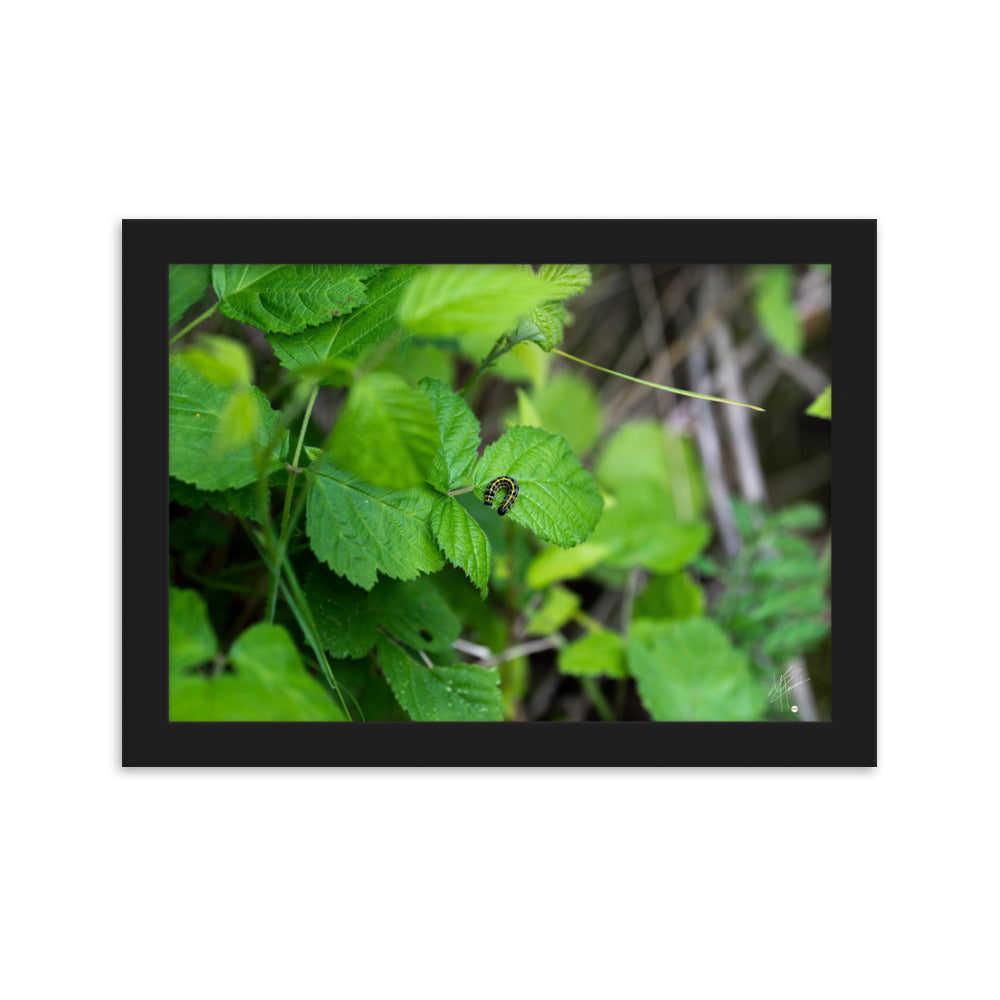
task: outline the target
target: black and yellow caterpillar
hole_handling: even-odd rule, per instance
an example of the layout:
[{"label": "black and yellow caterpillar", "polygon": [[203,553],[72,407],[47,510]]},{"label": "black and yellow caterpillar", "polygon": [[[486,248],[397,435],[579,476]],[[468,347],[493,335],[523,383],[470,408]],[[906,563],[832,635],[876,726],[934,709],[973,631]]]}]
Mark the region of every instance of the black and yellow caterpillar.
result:
[{"label": "black and yellow caterpillar", "polygon": [[506,490],[506,496],[497,508],[498,515],[503,516],[510,510],[518,496],[519,490],[518,483],[512,478],[508,476],[501,476],[494,479],[487,485],[484,495],[484,501],[487,506],[492,506],[498,490],[502,488]]}]

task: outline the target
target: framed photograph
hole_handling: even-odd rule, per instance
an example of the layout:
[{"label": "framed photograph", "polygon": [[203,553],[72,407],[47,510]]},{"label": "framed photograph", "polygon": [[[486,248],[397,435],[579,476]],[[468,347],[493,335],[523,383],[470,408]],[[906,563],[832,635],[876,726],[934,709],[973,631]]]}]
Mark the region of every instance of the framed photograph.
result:
[{"label": "framed photograph", "polygon": [[[876,765],[875,466],[876,226],[874,221],[665,220],[207,221],[125,220],[123,224],[123,759],[125,765],[511,766]],[[832,383],[841,403],[833,435]]]}]

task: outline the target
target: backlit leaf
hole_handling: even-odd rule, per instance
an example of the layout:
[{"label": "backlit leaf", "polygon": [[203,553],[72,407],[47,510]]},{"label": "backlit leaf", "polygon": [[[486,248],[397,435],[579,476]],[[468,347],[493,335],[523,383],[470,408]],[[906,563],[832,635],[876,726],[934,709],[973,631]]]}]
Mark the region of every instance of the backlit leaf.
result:
[{"label": "backlit leaf", "polygon": [[388,372],[374,372],[360,378],[351,388],[347,401],[335,425],[328,448],[333,463],[356,474],[360,478],[378,486],[400,489],[424,483],[439,445],[437,425],[430,401],[420,389],[410,386],[398,375]]},{"label": "backlit leaf", "polygon": [[450,264],[428,266],[417,274],[407,287],[400,304],[399,319],[410,332],[427,336],[474,334],[495,336],[515,329],[519,317],[552,296],[544,282],[531,272],[515,265]]}]

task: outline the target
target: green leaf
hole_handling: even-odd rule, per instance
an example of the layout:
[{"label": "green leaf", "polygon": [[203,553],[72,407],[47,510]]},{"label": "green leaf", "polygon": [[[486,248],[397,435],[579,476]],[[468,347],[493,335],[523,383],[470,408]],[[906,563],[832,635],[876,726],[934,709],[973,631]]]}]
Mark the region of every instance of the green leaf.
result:
[{"label": "green leaf", "polygon": [[534,404],[541,421],[541,426],[551,433],[562,434],[576,455],[585,455],[597,438],[603,423],[602,409],[595,390],[589,381],[572,374],[564,373],[556,375],[534,394]]},{"label": "green leaf", "polygon": [[578,578],[602,562],[611,551],[611,547],[586,541],[566,549],[555,547],[544,549],[532,559],[527,571],[526,581],[531,588],[540,589],[560,580]]},{"label": "green leaf", "polygon": [[485,265],[460,264],[428,266],[417,274],[407,288],[400,303],[399,316],[401,322],[410,332],[430,336],[476,334],[494,337],[512,330],[517,326],[518,318],[551,297],[547,285],[534,274],[515,265]]},{"label": "green leaf", "polygon": [[508,427],[517,426],[523,426],[542,427],[542,421],[529,395],[519,387],[516,392],[518,406],[516,415],[507,419],[506,423]]},{"label": "green leaf", "polygon": [[565,588],[557,586],[548,590],[541,606],[531,614],[525,626],[525,634],[550,635],[556,632],[576,614],[580,606],[580,596]]},{"label": "green leaf", "polygon": [[[553,356],[530,343],[517,343],[509,351],[502,355],[499,359],[489,370],[493,376],[517,383],[529,383],[536,388],[543,384]],[[490,349],[492,342],[485,350],[474,355],[477,365]]]},{"label": "green leaf", "polygon": [[504,717],[497,670],[465,665],[428,667],[380,634],[377,643],[378,662],[398,702],[414,721],[501,721]]},{"label": "green leaf", "polygon": [[704,613],[704,594],[700,587],[691,581],[685,572],[678,572],[670,574],[652,577],[643,591],[636,599],[633,610],[634,619],[643,618],[665,620],[677,620],[698,617]]},{"label": "green leaf", "polygon": [[764,638],[762,644],[764,653],[776,660],[783,659],[787,660],[793,656],[806,652],[824,638],[831,628],[828,622],[812,619],[784,623],[770,631]]},{"label": "green leaf", "polygon": [[336,359],[354,358],[360,351],[387,340],[399,325],[397,317],[399,302],[408,283],[420,269],[420,265],[397,265],[383,270],[368,281],[363,292],[368,304],[356,309],[350,314],[292,334],[269,334],[267,338],[281,364],[290,371],[301,372],[312,371]]},{"label": "green leaf", "polygon": [[518,426],[510,429],[498,440],[486,448],[482,458],[475,467],[476,494],[481,500],[486,486],[493,478],[504,475],[513,477],[519,484],[519,496],[507,516],[544,539],[564,547],[575,545],[589,536],[600,518],[603,502],[595,482],[573,454],[564,438],[536,428]]},{"label": "green leaf", "polygon": [[338,684],[347,689],[360,707],[364,719],[372,721],[406,721],[407,717],[399,705],[383,676],[371,656],[366,656],[360,659],[340,660],[334,664]]},{"label": "green leaf", "polygon": [[823,509],[819,504],[803,502],[790,505],[776,512],[768,518],[766,526],[768,532],[779,530],[790,531],[802,531],[815,530],[823,527],[826,517]]},{"label": "green leaf", "polygon": [[702,516],[707,506],[707,493],[694,445],[689,439],[667,430],[655,421],[628,421],[623,423],[603,448],[595,468],[595,474],[600,483],[618,495],[629,489],[636,480],[644,479],[657,484],[661,492],[660,505],[677,520],[686,521]]},{"label": "green leaf", "polygon": [[169,300],[168,315],[170,327],[178,322],[186,311],[203,297],[211,281],[211,266],[207,264],[170,264],[169,269]]},{"label": "green leaf", "polygon": [[170,682],[170,721],[343,721],[345,717],[325,687],[306,672],[298,652],[287,631],[282,626],[258,624],[243,632],[229,651],[229,659],[235,669],[235,674],[221,674],[213,677],[172,675]]},{"label": "green leaf", "polygon": [[188,363],[214,382],[224,386],[248,386],[253,378],[253,363],[248,349],[241,343],[229,337],[202,334],[199,338],[199,346],[185,351],[183,356]]},{"label": "green leaf", "polygon": [[668,622],[640,620],[633,623],[626,649],[629,672],[636,678],[640,697],[653,719],[659,721],[750,721],[760,718],[766,707],[766,695],[752,676],[746,657],[732,647],[726,635],[718,625],[704,617]]},{"label": "green leaf", "polygon": [[588,635],[558,651],[558,667],[562,673],[577,676],[596,676],[600,675],[622,679],[629,676],[625,656],[625,642],[620,634],[609,631],[602,631]]},{"label": "green leaf", "polygon": [[805,412],[809,415],[832,420],[832,385],[826,387],[816,398],[810,405]]},{"label": "green leaf", "polygon": [[[243,487],[257,479],[259,474],[268,474],[280,468],[288,446],[288,432],[277,433],[279,415],[272,409],[263,393],[254,386],[246,392],[254,411],[256,427],[251,439],[233,447],[225,447],[225,436],[231,434],[232,402],[240,390],[218,385],[196,369],[181,355],[171,355],[169,359],[169,474],[205,490],[219,490]],[[256,460],[270,448],[274,448],[260,470]]]},{"label": "green leaf", "polygon": [[425,378],[420,381],[420,386],[430,402],[436,423],[437,449],[426,480],[436,488],[444,492],[459,486],[465,481],[477,459],[480,442],[480,426],[478,420],[465,401],[448,386],[435,379]]},{"label": "green leaf", "polygon": [[397,579],[412,579],[423,573],[434,573],[442,567],[443,559],[429,527],[429,519],[438,495],[424,486],[398,491],[367,483],[327,460],[309,470],[314,480],[308,499],[306,528],[314,554],[337,573],[364,589],[372,589],[378,572]]},{"label": "green leaf", "polygon": [[211,661],[218,651],[217,638],[208,616],[207,604],[196,590],[185,590],[169,587],[169,670],[174,673]]},{"label": "green leaf", "polygon": [[631,481],[622,480],[614,503],[607,505],[590,541],[608,548],[606,563],[611,566],[628,567],[639,565],[658,573],[672,573],[682,568],[699,554],[711,537],[711,528],[703,522],[683,523],[672,518],[663,488],[648,480],[638,479]]},{"label": "green leaf", "polygon": [[353,385],[346,403],[335,425],[328,448],[329,455],[334,464],[377,486],[398,489],[416,486],[424,482],[438,447],[437,426],[431,404],[424,393],[406,383],[400,376],[386,372],[375,372],[362,377]]},{"label": "green leaf", "polygon": [[[169,481],[169,495],[171,500],[196,511],[206,506],[223,513],[231,512],[262,524],[268,509],[261,506],[256,482],[239,489],[227,489],[215,491],[206,491],[172,477]],[[269,496],[269,488],[266,488],[265,497]]]},{"label": "green leaf", "polygon": [[393,371],[418,384],[425,378],[432,378],[449,385],[453,383],[455,375],[455,359],[453,353],[446,351],[442,340],[436,340],[426,343],[418,338],[407,336],[398,341],[387,354],[381,354],[375,370]]},{"label": "green leaf", "polygon": [[409,581],[381,580],[369,591],[355,587],[321,567],[315,567],[307,576],[306,588],[323,647],[335,658],[350,658],[362,656],[375,646],[381,629],[413,648],[442,651],[450,649],[460,633],[462,624],[432,581],[425,577]]},{"label": "green leaf", "polygon": [[783,265],[758,268],[755,275],[754,309],[765,334],[775,347],[786,353],[800,354],[804,344],[804,333],[792,296],[793,275],[790,267]]},{"label": "green leaf", "polygon": [[574,264],[546,264],[541,266],[538,276],[548,286],[550,299],[563,299],[578,294],[591,284],[591,273],[588,265]]},{"label": "green leaf", "polygon": [[335,264],[227,265],[215,264],[212,270],[212,278],[222,312],[229,317],[268,332],[294,333],[330,320],[332,316],[345,315],[366,303],[364,280],[383,268],[379,265]]},{"label": "green leaf", "polygon": [[436,540],[445,556],[452,565],[462,570],[485,599],[488,593],[488,585],[492,562],[491,547],[487,536],[468,512],[452,497],[437,496],[432,510],[430,524]]},{"label": "green leaf", "polygon": [[570,316],[559,302],[546,302],[535,307],[519,318],[517,329],[514,338],[515,343],[526,342],[536,343],[546,351],[550,350],[563,340],[563,325]]}]

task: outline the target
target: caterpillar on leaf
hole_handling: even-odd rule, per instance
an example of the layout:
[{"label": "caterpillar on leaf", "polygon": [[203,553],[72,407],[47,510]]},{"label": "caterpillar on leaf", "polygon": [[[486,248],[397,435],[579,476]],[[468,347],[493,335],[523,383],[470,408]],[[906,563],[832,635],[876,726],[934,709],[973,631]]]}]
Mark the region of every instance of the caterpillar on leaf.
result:
[{"label": "caterpillar on leaf", "polygon": [[492,505],[498,491],[502,488],[506,490],[506,496],[497,508],[498,515],[503,516],[510,510],[517,498],[519,491],[518,483],[512,478],[508,476],[501,476],[492,480],[485,488],[484,501],[487,507]]}]

